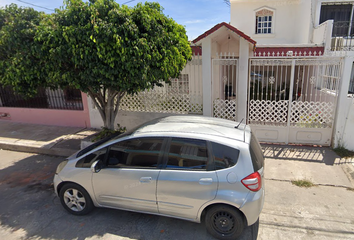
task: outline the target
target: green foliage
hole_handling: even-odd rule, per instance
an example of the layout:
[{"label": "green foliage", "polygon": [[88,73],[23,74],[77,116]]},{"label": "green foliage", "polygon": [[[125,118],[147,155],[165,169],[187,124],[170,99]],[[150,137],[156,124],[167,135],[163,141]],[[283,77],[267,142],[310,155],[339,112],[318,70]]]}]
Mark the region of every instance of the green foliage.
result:
[{"label": "green foliage", "polygon": [[133,9],[123,5],[121,6],[112,0],[100,0],[89,2],[78,0],[65,1],[65,6],[48,19],[48,25],[54,23],[53,28],[44,27],[38,32],[37,40],[46,39],[43,46],[50,53],[49,58],[52,68],[50,76],[57,81],[63,81],[68,84],[78,87],[85,92],[93,91],[98,92],[103,87],[121,92],[133,93],[159,85],[160,80],[166,81],[171,77],[177,77],[191,55],[191,51],[184,27],[162,14],[162,9],[158,3],[137,4]]},{"label": "green foliage", "polygon": [[34,38],[39,25],[45,13],[38,12],[30,8],[19,8],[14,3],[4,8],[0,8],[0,84],[12,86],[15,91],[19,93],[23,93],[27,95],[34,95],[37,91],[37,86],[48,86],[47,81],[47,77],[44,71],[42,70],[46,63],[41,58],[41,44],[35,41]]},{"label": "green foliage", "polygon": [[340,145],[338,147],[333,149],[336,154],[342,158],[354,158],[354,152],[347,149],[344,146]]},{"label": "green foliage", "polygon": [[102,127],[101,131],[96,135],[95,136],[92,140],[92,142],[95,142],[110,136],[110,135],[118,133],[118,134],[122,134],[122,133],[126,132],[126,127],[121,127],[120,124],[117,124],[117,129],[109,129],[105,127]]},{"label": "green foliage", "polygon": [[93,0],[86,2],[79,0],[65,0],[64,5],[53,14],[49,15],[37,12],[31,8],[19,8],[13,4],[0,10],[0,83],[11,85],[18,92],[33,94],[39,86],[44,87],[71,86],[87,93],[91,97],[100,113],[106,127],[113,129],[113,123],[119,107],[120,99],[126,94],[130,94],[161,85],[161,81],[168,81],[170,77],[177,77],[191,56],[191,50],[184,27],[178,24],[172,19],[162,13],[163,8],[157,3],[138,4],[132,8],[117,3],[113,0]]},{"label": "green foliage", "polygon": [[299,187],[303,187],[307,188],[315,186],[316,185],[309,180],[305,179],[302,180],[295,180],[291,181],[292,184],[297,186]]}]

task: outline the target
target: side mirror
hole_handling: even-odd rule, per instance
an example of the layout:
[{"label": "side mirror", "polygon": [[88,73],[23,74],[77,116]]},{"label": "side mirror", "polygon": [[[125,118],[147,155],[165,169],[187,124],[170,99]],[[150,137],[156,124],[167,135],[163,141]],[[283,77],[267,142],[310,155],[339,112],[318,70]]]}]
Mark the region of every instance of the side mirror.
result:
[{"label": "side mirror", "polygon": [[98,173],[102,168],[102,162],[99,160],[95,161],[91,166],[91,171],[94,173]]},{"label": "side mirror", "polygon": [[115,166],[119,164],[119,160],[117,158],[111,157],[108,159],[108,165],[111,166]]}]

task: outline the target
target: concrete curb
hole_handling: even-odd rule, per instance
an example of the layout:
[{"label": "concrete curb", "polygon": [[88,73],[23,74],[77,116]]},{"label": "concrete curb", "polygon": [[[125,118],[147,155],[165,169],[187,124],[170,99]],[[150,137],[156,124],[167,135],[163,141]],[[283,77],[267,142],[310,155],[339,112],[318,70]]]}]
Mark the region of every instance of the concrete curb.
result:
[{"label": "concrete curb", "polygon": [[68,157],[78,151],[76,150],[67,149],[57,148],[50,148],[52,149],[34,147],[32,146],[28,146],[12,144],[8,144],[0,143],[0,149],[7,150],[32,153],[48,155],[55,156],[64,157]]}]

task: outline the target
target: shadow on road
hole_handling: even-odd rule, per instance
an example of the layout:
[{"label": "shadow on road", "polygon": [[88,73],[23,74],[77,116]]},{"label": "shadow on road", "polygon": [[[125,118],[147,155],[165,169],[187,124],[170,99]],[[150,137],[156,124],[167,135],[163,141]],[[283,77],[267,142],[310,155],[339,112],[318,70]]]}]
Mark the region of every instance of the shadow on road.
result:
[{"label": "shadow on road", "polygon": [[[122,239],[126,238],[133,239],[183,239],[204,240],[213,239],[206,231],[204,224],[200,224],[169,218],[110,209],[96,209],[90,214],[86,216],[75,216],[68,213],[63,209],[58,198],[53,191],[52,181],[56,167],[64,158],[37,155],[23,154],[27,157],[5,165],[0,165],[0,232],[3,239],[29,239],[33,238],[38,239],[104,239],[109,238]],[[258,232],[258,226],[259,222],[253,226],[246,228],[244,235],[239,239],[256,239]],[[1,156],[6,151],[0,151]]]}]

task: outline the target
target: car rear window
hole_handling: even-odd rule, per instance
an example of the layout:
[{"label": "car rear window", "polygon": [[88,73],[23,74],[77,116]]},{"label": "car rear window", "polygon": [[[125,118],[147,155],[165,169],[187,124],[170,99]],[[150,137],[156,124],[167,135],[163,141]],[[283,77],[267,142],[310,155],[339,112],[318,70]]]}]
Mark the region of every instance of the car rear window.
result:
[{"label": "car rear window", "polygon": [[212,142],[211,141],[213,155],[214,159],[214,170],[218,170],[231,167],[235,165],[237,163],[239,155],[239,150],[234,148],[230,147],[220,144]]},{"label": "car rear window", "polygon": [[264,159],[263,152],[259,143],[253,133],[251,134],[250,151],[250,152],[254,169],[255,172],[262,168],[264,165]]}]

